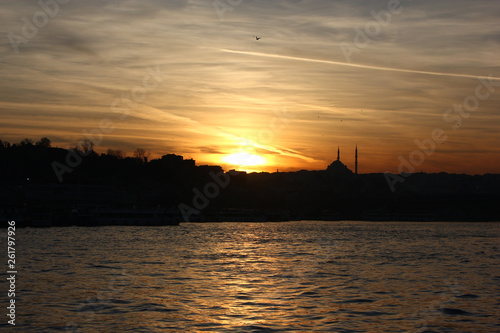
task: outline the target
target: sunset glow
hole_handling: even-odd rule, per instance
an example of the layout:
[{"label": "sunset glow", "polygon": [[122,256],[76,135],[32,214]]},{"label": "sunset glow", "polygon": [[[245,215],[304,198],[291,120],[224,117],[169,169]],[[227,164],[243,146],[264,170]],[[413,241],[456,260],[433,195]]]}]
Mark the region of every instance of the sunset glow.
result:
[{"label": "sunset glow", "polygon": [[266,161],[263,157],[244,152],[239,153],[231,154],[224,158],[224,161],[234,166],[242,167],[255,166],[264,165]]},{"label": "sunset glow", "polygon": [[[404,158],[407,162],[415,151],[433,151],[414,167],[420,172],[500,173],[500,132],[500,74],[498,64],[500,26],[498,22],[499,3],[492,1],[464,2],[447,0],[437,7],[433,2],[407,1],[390,10],[387,1],[274,1],[244,0],[223,13],[217,12],[210,1],[179,1],[73,2],[59,6],[58,12],[30,38],[23,37],[25,19],[42,10],[37,2],[10,2],[4,9],[2,53],[0,68],[0,139],[14,143],[26,138],[50,137],[54,147],[73,147],[84,138],[94,140],[96,152],[104,152],[109,148],[123,150],[129,157],[137,147],[147,150],[154,159],[172,153],[195,159],[198,164],[219,164],[225,169],[251,166],[254,171],[288,171],[325,169],[336,157],[337,146],[341,151],[341,160],[350,168],[354,168],[354,148],[358,144],[360,173],[398,171]],[[431,141],[434,129],[442,129],[447,140],[438,144]],[[241,150],[241,141],[253,142],[253,150]],[[357,34],[372,26],[365,41]]]}]

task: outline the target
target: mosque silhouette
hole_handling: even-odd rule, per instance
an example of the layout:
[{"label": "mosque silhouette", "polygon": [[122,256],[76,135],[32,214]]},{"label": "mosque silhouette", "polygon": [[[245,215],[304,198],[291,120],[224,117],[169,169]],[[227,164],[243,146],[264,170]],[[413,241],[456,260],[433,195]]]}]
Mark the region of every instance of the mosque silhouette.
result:
[{"label": "mosque silhouette", "polygon": [[[337,174],[353,174],[353,172],[344,164],[340,161],[340,148],[338,147],[337,155],[337,159],[330,164],[327,168],[326,170],[332,173]],[[358,153],[357,146],[356,144],[355,153],[355,169],[354,174],[358,175]]]}]

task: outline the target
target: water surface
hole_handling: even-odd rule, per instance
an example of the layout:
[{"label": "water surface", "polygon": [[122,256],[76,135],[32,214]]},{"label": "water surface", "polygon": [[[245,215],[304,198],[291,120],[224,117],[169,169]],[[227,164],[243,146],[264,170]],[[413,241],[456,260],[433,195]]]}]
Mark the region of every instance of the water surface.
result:
[{"label": "water surface", "polygon": [[283,223],[227,223],[183,224],[171,227],[129,227],[121,226],[89,228],[75,227],[39,229],[18,229],[17,262],[18,270],[16,331],[31,332],[335,332],[499,332],[500,294],[499,248],[500,224],[486,223],[287,222]]}]

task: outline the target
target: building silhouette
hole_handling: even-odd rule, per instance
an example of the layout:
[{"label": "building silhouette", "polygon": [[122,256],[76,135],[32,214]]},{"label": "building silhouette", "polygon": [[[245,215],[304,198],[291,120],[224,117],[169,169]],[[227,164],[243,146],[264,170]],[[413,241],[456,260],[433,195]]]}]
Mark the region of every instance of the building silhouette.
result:
[{"label": "building silhouette", "polygon": [[[353,172],[345,165],[340,161],[340,147],[338,147],[337,154],[337,159],[330,164],[327,168],[327,171],[331,172],[335,174],[353,174]],[[354,174],[358,174],[358,151],[357,146],[356,144],[355,153],[355,167]]]},{"label": "building silhouette", "polygon": [[357,176],[358,172],[358,153],[357,146],[356,144],[355,153],[355,173]]},{"label": "building silhouette", "polygon": [[340,147],[338,147],[337,154],[337,159],[330,164],[327,168],[327,171],[333,174],[338,175],[345,175],[352,174],[352,171],[344,164],[340,161]]}]

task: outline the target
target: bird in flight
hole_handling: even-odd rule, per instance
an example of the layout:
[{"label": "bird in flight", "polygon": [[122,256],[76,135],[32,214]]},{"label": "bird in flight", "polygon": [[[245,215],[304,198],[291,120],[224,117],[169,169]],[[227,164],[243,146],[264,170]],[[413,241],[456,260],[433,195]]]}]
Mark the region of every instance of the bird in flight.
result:
[{"label": "bird in flight", "polygon": [[256,38],[256,40],[258,40],[262,38],[257,36],[256,36],[252,36]]}]

